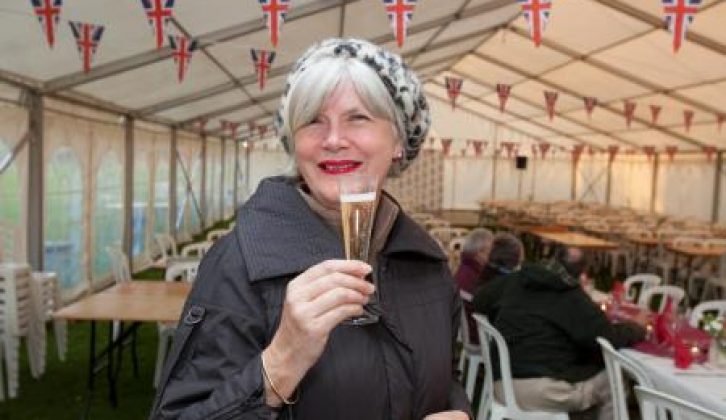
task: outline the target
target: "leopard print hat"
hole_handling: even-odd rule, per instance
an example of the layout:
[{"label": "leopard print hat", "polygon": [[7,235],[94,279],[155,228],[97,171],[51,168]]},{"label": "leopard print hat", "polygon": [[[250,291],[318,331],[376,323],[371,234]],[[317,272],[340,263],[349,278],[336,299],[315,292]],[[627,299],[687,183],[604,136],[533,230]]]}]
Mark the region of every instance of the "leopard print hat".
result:
[{"label": "leopard print hat", "polygon": [[400,56],[364,40],[331,38],[311,47],[295,64],[290,72],[277,114],[274,121],[278,131],[282,133],[281,140],[287,153],[291,150],[289,143],[292,139],[282,131],[288,99],[291,88],[306,68],[306,64],[319,57],[348,57],[357,59],[371,68],[379,76],[392,98],[395,105],[398,109],[398,118],[403,118],[404,136],[403,142],[404,152],[402,158],[394,163],[396,172],[402,171],[416,158],[429,130],[430,122],[430,111],[424,94],[422,85],[414,73],[403,61]]}]

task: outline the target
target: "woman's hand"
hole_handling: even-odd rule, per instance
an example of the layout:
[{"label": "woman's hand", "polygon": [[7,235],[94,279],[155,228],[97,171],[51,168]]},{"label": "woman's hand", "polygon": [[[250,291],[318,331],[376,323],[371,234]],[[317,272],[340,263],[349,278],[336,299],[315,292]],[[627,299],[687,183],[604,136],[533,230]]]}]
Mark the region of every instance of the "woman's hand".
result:
[{"label": "woman's hand", "polygon": [[[280,324],[269,346],[263,351],[262,355],[268,375],[281,395],[288,399],[308,369],[318,360],[324,349],[332,329],[345,319],[363,314],[363,305],[367,303],[375,287],[363,278],[372,270],[368,264],[353,260],[327,260],[310,268],[288,283],[281,318]],[[266,398],[268,406],[276,406],[282,403],[266,382]]]},{"label": "woman's hand", "polygon": [[446,411],[444,412],[440,412],[431,414],[424,417],[424,420],[468,420],[471,418],[465,412],[461,411]]}]

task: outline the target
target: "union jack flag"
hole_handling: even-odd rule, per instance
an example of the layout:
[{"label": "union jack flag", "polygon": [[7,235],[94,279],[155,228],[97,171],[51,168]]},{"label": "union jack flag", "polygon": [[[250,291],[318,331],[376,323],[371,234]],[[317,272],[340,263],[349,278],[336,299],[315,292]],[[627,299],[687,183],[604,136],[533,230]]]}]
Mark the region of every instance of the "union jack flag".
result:
[{"label": "union jack flag", "polygon": [[552,8],[551,0],[517,0],[521,5],[523,14],[528,22],[530,30],[530,34],[537,48],[540,45],[543,33],[546,27],[550,14],[551,6]]},{"label": "union jack flag", "polygon": [[445,79],[445,84],[447,91],[447,93],[452,105],[452,109],[456,108],[455,107],[455,103],[457,98],[460,94],[463,83],[463,79],[446,76]]},{"label": "union jack flag", "polygon": [[453,139],[449,138],[442,138],[441,141],[442,147],[442,151],[445,157],[449,155],[451,146]]},{"label": "union jack flag", "polygon": [[263,14],[266,21],[266,24],[270,32],[271,40],[273,46],[277,46],[282,24],[288,12],[291,5],[291,0],[258,0],[262,8]]},{"label": "union jack flag", "polygon": [[694,111],[692,110],[684,110],[683,113],[684,117],[684,121],[685,131],[688,133],[690,130],[692,123],[694,115]]},{"label": "union jack flag", "polygon": [[665,151],[668,156],[670,161],[672,162],[676,153],[678,152],[678,147],[676,146],[666,146],[665,149]]},{"label": "union jack flag", "polygon": [[649,145],[650,146],[645,146],[643,147],[643,151],[648,159],[649,160],[653,159],[652,158],[655,154],[656,150],[655,146]]},{"label": "union jack flag", "polygon": [[619,146],[615,145],[611,145],[609,146],[608,146],[607,150],[609,157],[609,162],[613,162],[619,150]]},{"label": "union jack flag", "polygon": [[627,128],[630,128],[631,126],[632,121],[634,117],[634,113],[636,108],[636,103],[631,101],[625,100],[624,103],[624,113],[626,120],[626,124]]},{"label": "union jack flag", "polygon": [[597,106],[599,100],[595,97],[583,97],[584,104],[586,112],[588,116],[590,119],[595,106]]},{"label": "union jack flag", "polygon": [[145,11],[148,21],[151,26],[156,39],[157,50],[158,49],[162,48],[165,37],[165,26],[169,23],[172,18],[172,10],[174,6],[175,0],[140,0]]},{"label": "union jack flag", "polygon": [[511,85],[507,84],[498,83],[496,86],[496,91],[498,96],[500,108],[499,106],[500,112],[503,112],[505,108],[506,102],[511,91]]},{"label": "union jack flag", "polygon": [[238,130],[240,123],[238,122],[231,122],[227,120],[221,120],[222,129],[223,133],[229,131],[230,138],[235,139],[236,139]]},{"label": "union jack flag", "polygon": [[418,0],[383,0],[386,12],[391,24],[399,48],[402,47],[405,40],[408,24],[413,16],[413,12]]},{"label": "union jack flag", "polygon": [[650,104],[649,107],[651,112],[651,116],[652,124],[655,125],[657,124],[658,118],[662,109],[663,108],[659,105]]},{"label": "union jack flag", "polygon": [[189,67],[191,60],[192,54],[198,47],[198,41],[196,40],[190,39],[184,36],[169,36],[169,42],[173,52],[172,54],[175,62],[178,68],[178,78],[179,82],[182,82]]},{"label": "union jack flag", "polygon": [[693,22],[694,17],[698,10],[698,6],[701,4],[701,0],[661,0],[664,7],[665,23],[668,29],[673,35],[673,46],[674,52],[678,51],[682,42],[685,38],[688,26]]},{"label": "union jack flag", "polygon": [[542,159],[545,159],[546,155],[550,148],[550,143],[544,142],[543,142],[539,144],[539,147]]},{"label": "union jack flag", "polygon": [[91,65],[101,39],[104,30],[104,26],[100,25],[85,23],[71,21],[69,23],[73,34],[82,60],[84,72],[89,72]]},{"label": "union jack flag", "polygon": [[276,52],[259,49],[252,48],[250,52],[258,78],[260,90],[264,89],[265,82],[267,73],[270,69],[275,57]]},{"label": "union jack flag", "polygon": [[548,115],[550,121],[552,121],[554,116],[555,109],[555,105],[558,97],[558,92],[548,91],[544,91],[545,102]]},{"label": "union jack flag", "polygon": [[60,19],[61,9],[63,0],[31,0],[31,4],[38,19],[50,47],[53,48],[55,41],[55,35]]}]

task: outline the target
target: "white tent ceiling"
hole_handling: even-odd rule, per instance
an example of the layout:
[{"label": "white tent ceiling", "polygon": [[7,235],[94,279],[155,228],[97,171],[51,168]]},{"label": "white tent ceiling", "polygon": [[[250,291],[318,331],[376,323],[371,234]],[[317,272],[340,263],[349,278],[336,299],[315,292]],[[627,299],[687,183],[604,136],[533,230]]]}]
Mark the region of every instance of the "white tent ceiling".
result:
[{"label": "white tent ceiling", "polygon": [[[602,149],[610,145],[630,148],[673,145],[683,150],[699,150],[706,145],[723,149],[726,137],[717,127],[717,115],[726,111],[726,1],[704,0],[678,54],[672,51],[672,35],[663,28],[660,0],[556,0],[540,47],[535,47],[528,34],[528,27],[515,0],[419,0],[408,30],[408,37],[402,49],[397,47],[380,0],[294,0],[283,28],[276,58],[265,89],[259,90],[249,54],[249,48],[272,48],[257,0],[176,0],[174,30],[198,38],[202,47],[195,55],[184,83],[178,83],[169,47],[156,51],[148,23],[138,0],[65,0],[55,49],[48,48],[28,0],[15,0],[0,4],[0,80],[37,90],[48,95],[69,98],[142,119],[170,124],[187,124],[202,116],[210,118],[209,128],[216,129],[222,120],[269,123],[284,85],[284,77],[294,60],[312,43],[331,36],[363,37],[399,52],[427,81],[426,90],[432,101],[448,101],[443,78],[448,75],[465,78],[458,112],[465,112],[532,139],[562,146],[583,143]],[[107,25],[90,74],[80,72],[79,57],[67,24],[72,19]],[[513,84],[505,112],[501,114],[494,86],[498,83]],[[545,89],[559,92],[554,120],[548,119],[543,96]],[[626,129],[622,101],[631,100],[637,103],[633,124]],[[596,96],[600,104],[588,118],[582,100],[582,96]],[[663,106],[657,126],[651,123],[649,104]],[[695,112],[692,129],[684,130],[683,113],[687,108]],[[446,118],[439,115],[437,132],[446,135]]]}]

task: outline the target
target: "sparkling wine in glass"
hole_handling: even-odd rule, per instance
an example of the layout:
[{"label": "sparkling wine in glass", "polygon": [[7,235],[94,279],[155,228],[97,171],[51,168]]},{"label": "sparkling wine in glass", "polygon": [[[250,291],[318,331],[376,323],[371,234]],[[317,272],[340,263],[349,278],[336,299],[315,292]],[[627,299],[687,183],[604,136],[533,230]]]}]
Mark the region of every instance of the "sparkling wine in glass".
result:
[{"label": "sparkling wine in glass", "polygon": [[[377,184],[375,177],[364,174],[351,173],[339,176],[338,181],[342,222],[343,237],[346,259],[353,259],[369,263],[369,253],[370,241],[376,206]],[[377,304],[377,292],[374,292],[365,308],[365,314],[348,320],[348,324],[363,325],[378,322],[378,314],[370,310]]]}]

